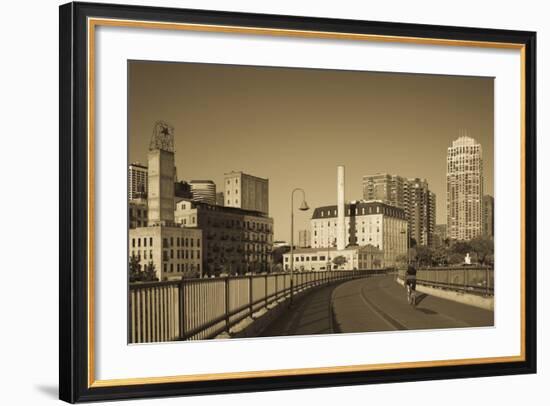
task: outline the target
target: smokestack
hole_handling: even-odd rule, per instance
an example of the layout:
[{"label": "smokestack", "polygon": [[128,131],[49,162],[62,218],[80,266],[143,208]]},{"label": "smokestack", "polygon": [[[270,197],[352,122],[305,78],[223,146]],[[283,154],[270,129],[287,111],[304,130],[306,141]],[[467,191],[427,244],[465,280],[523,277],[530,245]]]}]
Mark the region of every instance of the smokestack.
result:
[{"label": "smokestack", "polygon": [[345,228],[345,171],[344,166],[340,165],[337,169],[337,249],[341,250],[345,249],[346,245],[345,236],[346,235]]}]

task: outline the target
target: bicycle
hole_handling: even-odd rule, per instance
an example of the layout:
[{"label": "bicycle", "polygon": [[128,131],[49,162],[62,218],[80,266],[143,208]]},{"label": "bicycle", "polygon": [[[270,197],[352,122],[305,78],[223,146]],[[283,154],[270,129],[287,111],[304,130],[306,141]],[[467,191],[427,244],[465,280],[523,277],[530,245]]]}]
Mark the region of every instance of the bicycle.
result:
[{"label": "bicycle", "polygon": [[414,289],[412,288],[410,283],[408,283],[406,284],[407,292],[407,301],[412,307],[416,307],[416,289]]}]

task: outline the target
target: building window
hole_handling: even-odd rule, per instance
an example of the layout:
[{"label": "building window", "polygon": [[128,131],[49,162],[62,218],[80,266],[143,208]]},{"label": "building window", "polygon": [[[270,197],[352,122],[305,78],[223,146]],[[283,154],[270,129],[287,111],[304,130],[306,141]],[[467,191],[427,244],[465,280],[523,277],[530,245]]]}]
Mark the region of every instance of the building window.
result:
[{"label": "building window", "polygon": [[132,238],[132,247],[135,247],[135,240],[136,239]]},{"label": "building window", "polygon": [[171,248],[170,253],[170,258],[173,259],[173,251]]},{"label": "building window", "polygon": [[200,240],[201,239],[197,238],[197,247],[200,247]]},{"label": "building window", "polygon": [[163,238],[163,248],[166,248],[168,246],[168,242],[167,238]]},{"label": "building window", "polygon": [[173,237],[170,237],[170,246],[173,246],[174,245],[173,241]]},{"label": "building window", "polygon": [[166,272],[167,272],[167,265],[165,262],[163,265],[163,271]]},{"label": "building window", "polygon": [[170,263],[170,271],[172,274],[173,270],[173,263]]},{"label": "building window", "polygon": [[154,238],[150,237],[149,242],[151,244],[149,244],[151,248],[153,245],[153,239]]}]

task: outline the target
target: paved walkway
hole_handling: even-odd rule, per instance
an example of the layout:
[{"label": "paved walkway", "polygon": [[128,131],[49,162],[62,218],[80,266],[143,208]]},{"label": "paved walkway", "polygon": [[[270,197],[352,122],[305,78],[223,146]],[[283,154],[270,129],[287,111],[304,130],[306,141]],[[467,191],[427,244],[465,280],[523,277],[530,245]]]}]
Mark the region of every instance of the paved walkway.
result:
[{"label": "paved walkway", "polygon": [[269,326],[261,335],[262,337],[296,335],[327,334],[334,332],[332,328],[331,305],[330,307],[332,293],[338,285],[330,285],[314,289],[294,302],[293,306],[284,313]]},{"label": "paved walkway", "polygon": [[423,294],[417,292],[417,305],[415,309],[407,303],[405,288],[397,283],[392,276],[383,276],[346,282],[338,286],[333,295],[332,300],[336,329],[342,332],[357,332],[424,329],[474,327],[493,326],[493,312],[475,307]]},{"label": "paved walkway", "polygon": [[493,312],[424,294],[417,294],[417,308],[411,307],[406,300],[405,288],[395,282],[393,276],[376,276],[369,278],[354,280],[313,290],[295,302],[294,306],[280,316],[263,332],[262,336],[306,335],[317,334],[383,331],[395,330],[476,327],[493,325]]}]

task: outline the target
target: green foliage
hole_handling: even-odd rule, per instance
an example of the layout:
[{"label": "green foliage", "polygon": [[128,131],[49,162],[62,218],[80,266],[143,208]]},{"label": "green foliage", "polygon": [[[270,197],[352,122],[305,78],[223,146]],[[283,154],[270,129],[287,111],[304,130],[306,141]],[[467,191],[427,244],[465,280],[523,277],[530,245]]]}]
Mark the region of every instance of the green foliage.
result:
[{"label": "green foliage", "polygon": [[347,260],[345,256],[340,255],[340,256],[335,257],[332,262],[336,266],[343,266],[345,263],[346,265]]},{"label": "green foliage", "polygon": [[[410,249],[409,253],[411,260],[419,266],[434,266],[457,265],[463,264],[466,255],[469,254],[472,259],[472,263],[477,263],[481,265],[492,265],[494,262],[494,245],[493,240],[483,236],[479,236],[469,241],[445,241],[443,245],[432,247],[420,245]],[[401,255],[396,258],[397,262],[402,266],[407,263],[407,255]]]},{"label": "green foliage", "polygon": [[281,246],[283,247],[274,248],[272,252],[273,262],[275,264],[283,264],[283,255],[291,250],[289,246]]},{"label": "green foliage", "polygon": [[482,265],[486,265],[488,257],[493,255],[494,251],[494,246],[493,241],[485,237],[477,237],[470,241],[470,245],[472,250],[477,256],[478,262]]},{"label": "green foliage", "polygon": [[143,270],[140,263],[140,259],[136,256],[132,255],[129,260],[129,278],[131,283],[136,282],[145,282],[158,281],[158,278],[156,276],[156,271],[154,263],[151,261],[143,266]]}]

